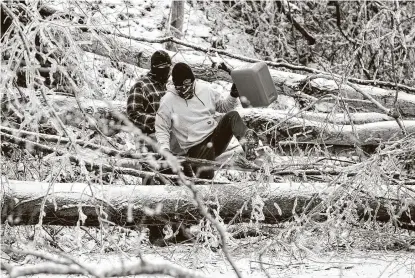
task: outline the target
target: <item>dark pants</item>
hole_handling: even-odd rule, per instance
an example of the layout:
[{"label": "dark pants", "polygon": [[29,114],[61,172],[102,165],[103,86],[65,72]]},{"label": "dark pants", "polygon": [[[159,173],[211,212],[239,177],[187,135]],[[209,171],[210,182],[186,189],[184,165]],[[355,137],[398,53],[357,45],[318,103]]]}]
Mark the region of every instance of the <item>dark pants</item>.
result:
[{"label": "dark pants", "polygon": [[[238,112],[232,111],[225,114],[216,127],[212,134],[199,144],[190,148],[187,154],[189,157],[210,160],[212,161],[226,150],[233,136],[234,136],[239,140],[244,136],[248,128],[244,123]],[[209,167],[209,169],[206,168],[193,166],[193,170],[197,177],[207,179],[213,179],[214,175],[214,170]]]},{"label": "dark pants", "polygon": [[[174,173],[170,167],[168,167],[161,169],[156,170],[151,166],[148,164],[144,164],[143,166],[143,170],[146,171],[163,174],[168,175],[177,175],[177,173]],[[166,183],[166,181],[161,178],[156,176],[148,176],[143,178],[143,180],[142,184],[145,185],[161,185]],[[193,172],[191,167],[189,163],[185,161],[180,164],[181,165],[183,169],[183,173],[188,177],[193,177]],[[146,146],[149,152],[157,152],[153,147],[152,145],[147,144],[144,146]],[[173,181],[167,181],[168,182],[172,182],[173,184],[177,184],[177,182]],[[150,136],[152,135],[146,135],[149,136],[155,140],[155,137]]]}]

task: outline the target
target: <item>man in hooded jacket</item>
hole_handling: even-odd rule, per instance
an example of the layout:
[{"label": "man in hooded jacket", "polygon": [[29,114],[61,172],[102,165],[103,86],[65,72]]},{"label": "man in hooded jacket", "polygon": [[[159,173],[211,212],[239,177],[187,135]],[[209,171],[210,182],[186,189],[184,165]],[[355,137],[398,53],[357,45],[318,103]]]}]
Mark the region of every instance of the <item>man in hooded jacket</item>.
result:
[{"label": "man in hooded jacket", "polygon": [[[151,58],[151,68],[149,72],[138,80],[130,90],[127,102],[127,115],[130,121],[134,123],[137,127],[141,129],[143,133],[151,137],[154,136],[155,128],[155,121],[156,113],[159,107],[161,98],[165,95],[167,89],[166,85],[170,76],[171,68],[172,64],[171,59],[168,53],[162,50],[155,51]],[[178,142],[174,139],[170,141],[172,151],[176,154],[183,154],[183,151],[177,143]],[[161,180],[155,178],[151,178],[144,181],[146,185],[161,183]],[[193,174],[189,166],[185,163],[183,163],[184,171],[185,175],[192,176]],[[174,173],[169,168],[160,170],[161,173],[168,174]]]},{"label": "man in hooded jacket", "polygon": [[[181,148],[186,152],[188,157],[213,160],[225,151],[233,136],[237,138],[245,152],[247,160],[253,160],[256,158],[255,149],[258,145],[258,136],[252,129],[248,129],[237,111],[232,111],[236,107],[239,94],[234,83],[231,89],[230,95],[224,99],[221,94],[212,89],[208,84],[196,80],[191,68],[186,63],[178,63],[173,67],[172,76],[174,88],[169,88],[166,94],[162,99],[155,120],[156,138],[162,149],[170,150],[170,134],[172,133],[176,138]],[[207,170],[193,166],[194,171],[199,178],[212,179],[214,176],[214,172],[211,168]],[[219,121],[215,115],[216,112],[226,113]]]}]

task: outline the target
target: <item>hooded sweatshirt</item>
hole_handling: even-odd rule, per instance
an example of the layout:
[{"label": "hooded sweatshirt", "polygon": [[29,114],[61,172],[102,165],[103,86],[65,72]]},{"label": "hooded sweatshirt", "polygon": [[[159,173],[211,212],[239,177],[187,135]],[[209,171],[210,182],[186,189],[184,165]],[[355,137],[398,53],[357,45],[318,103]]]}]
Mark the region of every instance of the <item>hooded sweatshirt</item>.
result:
[{"label": "hooded sweatshirt", "polygon": [[212,89],[209,85],[198,80],[195,80],[194,95],[191,99],[186,100],[179,96],[173,87],[169,86],[166,94],[162,97],[160,106],[157,112],[155,122],[156,138],[162,149],[166,149],[170,150],[170,130],[175,135],[181,148],[187,152],[189,148],[199,144],[211,134],[212,134],[218,123],[215,118],[215,112],[226,113],[236,108],[238,100],[230,95],[224,99],[221,94]]}]

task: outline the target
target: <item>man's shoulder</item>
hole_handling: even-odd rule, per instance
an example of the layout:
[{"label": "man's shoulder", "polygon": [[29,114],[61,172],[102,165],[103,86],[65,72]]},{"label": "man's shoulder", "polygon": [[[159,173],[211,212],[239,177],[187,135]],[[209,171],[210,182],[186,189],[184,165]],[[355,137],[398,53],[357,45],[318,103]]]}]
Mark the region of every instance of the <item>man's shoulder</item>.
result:
[{"label": "man's shoulder", "polygon": [[202,80],[196,79],[196,87],[198,87],[202,89],[206,89],[211,90],[213,89],[212,85],[208,82]]},{"label": "man's shoulder", "polygon": [[142,76],[139,78],[137,80],[133,87],[142,87],[140,88],[147,86],[151,84],[152,85],[153,85],[153,81],[147,76],[145,75],[146,76]]},{"label": "man's shoulder", "polygon": [[148,77],[144,76],[137,80],[135,84],[132,87],[130,91],[132,93],[138,93],[148,95],[148,94],[154,92],[152,91],[156,91],[153,83]]},{"label": "man's shoulder", "polygon": [[169,91],[167,91],[161,99],[162,102],[169,102],[174,101],[174,100],[176,96],[173,92]]},{"label": "man's shoulder", "polygon": [[195,88],[196,92],[194,92],[198,95],[205,94],[211,94],[215,93],[215,92],[212,87],[208,82],[203,82],[205,81],[199,80],[197,78]]},{"label": "man's shoulder", "polygon": [[137,89],[142,89],[142,88],[144,84],[142,79],[141,78],[137,80],[136,81],[132,87],[131,87],[130,91],[132,92]]}]

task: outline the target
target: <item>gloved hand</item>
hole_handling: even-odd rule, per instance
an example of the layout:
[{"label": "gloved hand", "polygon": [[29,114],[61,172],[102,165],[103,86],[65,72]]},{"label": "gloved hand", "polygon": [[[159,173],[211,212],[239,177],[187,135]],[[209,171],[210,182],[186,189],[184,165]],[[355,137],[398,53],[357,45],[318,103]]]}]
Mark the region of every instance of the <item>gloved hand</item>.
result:
[{"label": "gloved hand", "polygon": [[231,88],[230,95],[235,98],[238,98],[240,96],[237,88],[235,84],[236,83],[233,83]]},{"label": "gloved hand", "polygon": [[181,167],[182,165],[182,170],[185,175],[185,176],[190,177],[194,177],[193,169],[192,168],[190,163],[186,161],[184,161],[183,163],[182,161]]}]

